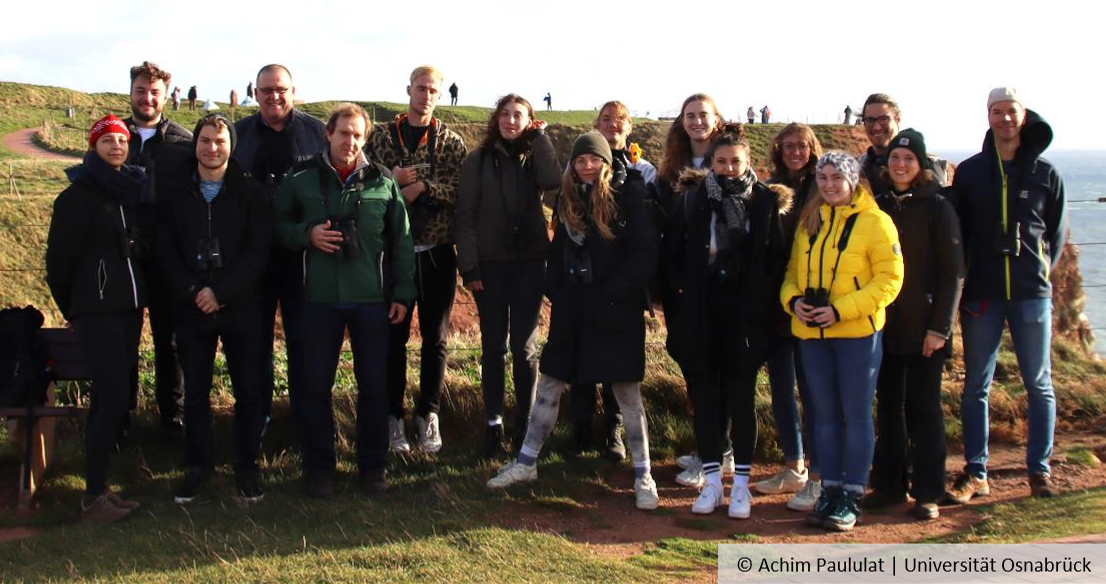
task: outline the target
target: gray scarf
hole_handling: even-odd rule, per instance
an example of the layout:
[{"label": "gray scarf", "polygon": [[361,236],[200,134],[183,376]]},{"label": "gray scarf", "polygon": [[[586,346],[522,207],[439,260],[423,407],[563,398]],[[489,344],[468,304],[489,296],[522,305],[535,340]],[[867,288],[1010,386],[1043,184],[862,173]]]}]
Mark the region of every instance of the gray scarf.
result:
[{"label": "gray scarf", "polygon": [[756,173],[750,167],[741,176],[734,178],[719,176],[709,171],[705,182],[709,206],[717,216],[714,229],[714,234],[717,250],[716,261],[724,259],[733,247],[740,245],[747,234],[748,207],[752,189],[757,181]]}]

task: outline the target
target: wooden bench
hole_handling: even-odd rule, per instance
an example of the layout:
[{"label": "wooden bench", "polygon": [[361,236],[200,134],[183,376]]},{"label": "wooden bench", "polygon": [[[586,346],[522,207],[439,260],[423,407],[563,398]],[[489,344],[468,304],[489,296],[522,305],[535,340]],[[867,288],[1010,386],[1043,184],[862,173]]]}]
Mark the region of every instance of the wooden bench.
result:
[{"label": "wooden bench", "polygon": [[46,392],[46,400],[41,406],[0,408],[0,417],[9,417],[9,431],[18,449],[22,450],[24,455],[21,462],[19,492],[17,507],[18,512],[30,511],[32,499],[50,462],[53,452],[55,423],[57,418],[83,415],[86,409],[74,406],[56,406],[56,383],[60,381],[87,380],[91,378],[82,350],[73,331],[65,328],[40,329],[39,335],[46,349],[48,375],[50,379]]}]

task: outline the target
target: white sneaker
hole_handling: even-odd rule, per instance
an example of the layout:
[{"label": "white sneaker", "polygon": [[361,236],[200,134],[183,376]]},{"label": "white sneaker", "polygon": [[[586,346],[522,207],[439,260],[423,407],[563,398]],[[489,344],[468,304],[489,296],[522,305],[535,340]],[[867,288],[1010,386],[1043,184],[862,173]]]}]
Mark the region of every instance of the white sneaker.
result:
[{"label": "white sneaker", "polygon": [[405,434],[404,420],[389,416],[388,422],[389,426],[389,446],[391,451],[399,453],[409,453],[411,449]]},{"label": "white sneaker", "polygon": [[768,479],[756,483],[752,486],[754,490],[761,494],[768,495],[773,495],[787,493],[795,493],[801,490],[808,483],[808,471],[805,469],[800,473],[792,469],[785,467],[779,473]]},{"label": "white sneaker", "polygon": [[417,417],[419,447],[425,452],[430,454],[434,454],[440,451],[443,445],[439,427],[439,419],[436,413],[430,412],[425,419],[421,417]]},{"label": "white sneaker", "polygon": [[516,460],[509,463],[501,468],[496,476],[489,480],[486,484],[487,487],[493,489],[505,488],[515,484],[535,481],[537,477],[536,465],[531,466],[522,464]]},{"label": "white sneaker", "polygon": [[697,514],[710,514],[714,512],[716,508],[724,503],[723,488],[719,485],[707,482],[701,489],[698,498],[693,504],[692,509],[692,513]]},{"label": "white sneaker", "polygon": [[657,508],[659,503],[659,497],[656,484],[650,474],[646,474],[642,477],[635,480],[634,488],[636,508],[640,510],[653,510]]},{"label": "white sneaker", "polygon": [[723,458],[721,466],[721,471],[723,475],[733,475],[735,471],[735,464],[732,450],[728,453],[723,454]]},{"label": "white sneaker", "polygon": [[697,452],[693,452],[689,454],[680,456],[676,460],[676,464],[680,469],[685,470],[702,464]]},{"label": "white sneaker", "polygon": [[679,473],[676,478],[676,482],[680,485],[699,488],[703,486],[704,482],[704,475],[702,465],[696,465],[685,470]]},{"label": "white sneaker", "polygon": [[795,495],[788,501],[787,506],[789,509],[802,512],[807,512],[812,511],[821,494],[821,490],[820,481],[808,480],[805,486]]},{"label": "white sneaker", "polygon": [[751,494],[747,486],[740,486],[734,485],[731,490],[730,497],[730,503],[728,509],[728,517],[738,519],[749,519],[751,512]]}]

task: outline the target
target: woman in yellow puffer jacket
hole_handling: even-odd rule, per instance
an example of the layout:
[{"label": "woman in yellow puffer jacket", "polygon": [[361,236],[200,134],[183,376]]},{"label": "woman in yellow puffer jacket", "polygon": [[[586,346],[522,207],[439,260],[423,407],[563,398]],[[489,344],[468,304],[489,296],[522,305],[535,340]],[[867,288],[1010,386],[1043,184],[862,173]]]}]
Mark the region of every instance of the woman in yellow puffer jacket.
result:
[{"label": "woman in yellow puffer jacket", "polygon": [[895,299],[903,283],[904,268],[896,229],[891,219],[878,207],[866,185],[859,183],[859,164],[846,153],[831,151],[822,156],[815,167],[819,196],[810,198],[802,210],[780,299],[792,317],[792,331],[799,343],[810,393],[815,405],[814,435],[819,445],[822,475],[822,494],[806,522],[839,531],[851,530],[859,516],[859,505],[864,495],[874,448],[873,397],[882,354],[881,333],[885,320],[885,308]]}]

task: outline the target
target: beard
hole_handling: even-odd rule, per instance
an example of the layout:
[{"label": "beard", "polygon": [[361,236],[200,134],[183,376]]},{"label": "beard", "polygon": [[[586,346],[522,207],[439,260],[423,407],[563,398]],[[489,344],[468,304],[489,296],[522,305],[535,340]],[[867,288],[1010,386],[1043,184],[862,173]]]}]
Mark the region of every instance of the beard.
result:
[{"label": "beard", "polygon": [[154,107],[154,113],[152,116],[144,114],[138,109],[132,105],[132,118],[139,121],[146,123],[157,121],[161,117],[161,113]]}]

